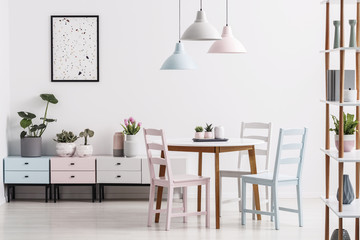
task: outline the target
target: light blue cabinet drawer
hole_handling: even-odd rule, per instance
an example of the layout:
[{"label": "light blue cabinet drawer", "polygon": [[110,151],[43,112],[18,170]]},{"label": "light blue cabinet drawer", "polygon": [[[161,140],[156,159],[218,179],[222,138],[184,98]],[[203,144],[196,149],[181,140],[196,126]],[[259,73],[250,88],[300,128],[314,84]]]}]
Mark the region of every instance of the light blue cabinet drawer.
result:
[{"label": "light blue cabinet drawer", "polygon": [[48,184],[49,182],[49,172],[47,171],[5,171],[4,182],[6,184]]},{"label": "light blue cabinet drawer", "polygon": [[8,157],[4,159],[4,170],[28,171],[28,170],[33,171],[31,170],[42,171],[49,171],[49,157],[30,158],[14,157]]}]

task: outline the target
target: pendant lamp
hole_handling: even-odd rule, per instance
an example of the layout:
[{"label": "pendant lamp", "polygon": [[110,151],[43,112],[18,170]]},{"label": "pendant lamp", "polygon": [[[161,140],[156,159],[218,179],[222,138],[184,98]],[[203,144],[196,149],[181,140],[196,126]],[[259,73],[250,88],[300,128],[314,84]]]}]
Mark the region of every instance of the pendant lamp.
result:
[{"label": "pendant lamp", "polygon": [[207,20],[206,15],[202,8],[202,0],[200,0],[200,11],[197,12],[196,18],[194,23],[190,25],[187,29],[183,34],[181,39],[183,40],[198,41],[208,41],[221,39],[220,35],[216,29],[216,28],[211,25]]},{"label": "pendant lamp", "polygon": [[176,44],[174,53],[169,57],[166,60],[163,64],[161,68],[161,70],[192,70],[197,68],[195,63],[190,56],[186,54],[183,44],[182,44],[180,39],[181,31],[181,0],[179,0],[179,42],[177,43]]},{"label": "pendant lamp", "polygon": [[228,0],[226,0],[226,26],[224,26],[222,34],[222,39],[215,42],[213,44],[210,48],[208,52],[209,53],[245,53],[247,52],[245,48],[242,43],[233,36],[231,27],[229,26],[228,21]]}]

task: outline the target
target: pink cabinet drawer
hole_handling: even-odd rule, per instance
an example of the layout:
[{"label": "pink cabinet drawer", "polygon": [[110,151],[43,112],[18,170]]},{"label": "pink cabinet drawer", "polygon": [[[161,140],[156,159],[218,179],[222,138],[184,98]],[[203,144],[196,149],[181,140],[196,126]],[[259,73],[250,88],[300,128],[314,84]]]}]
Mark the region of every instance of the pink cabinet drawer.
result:
[{"label": "pink cabinet drawer", "polygon": [[51,158],[50,162],[52,171],[56,170],[57,171],[64,171],[62,170],[69,171],[94,171],[95,169],[95,157],[90,157],[80,158],[76,157],[70,158],[61,157],[57,157],[55,158]]},{"label": "pink cabinet drawer", "polygon": [[52,171],[51,174],[51,183],[54,184],[62,184],[60,183],[69,184],[80,184],[91,183],[95,183],[95,171]]}]

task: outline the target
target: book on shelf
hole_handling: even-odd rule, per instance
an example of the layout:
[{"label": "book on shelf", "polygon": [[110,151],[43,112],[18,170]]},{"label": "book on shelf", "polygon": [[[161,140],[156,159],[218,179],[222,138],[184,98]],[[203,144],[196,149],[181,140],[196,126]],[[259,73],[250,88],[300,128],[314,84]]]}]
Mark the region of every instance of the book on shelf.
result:
[{"label": "book on shelf", "polygon": [[[327,101],[339,101],[340,99],[340,70],[328,70],[327,79]],[[345,70],[344,89],[352,89],[352,90],[356,89],[355,84],[355,70]]]}]

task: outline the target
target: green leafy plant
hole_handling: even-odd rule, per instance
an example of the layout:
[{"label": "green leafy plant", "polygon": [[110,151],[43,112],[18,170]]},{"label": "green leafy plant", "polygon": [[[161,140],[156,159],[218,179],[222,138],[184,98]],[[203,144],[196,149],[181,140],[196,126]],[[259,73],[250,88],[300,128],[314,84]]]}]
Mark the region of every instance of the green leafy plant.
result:
[{"label": "green leafy plant", "polygon": [[64,130],[61,131],[63,132],[56,134],[57,139],[52,139],[56,142],[61,143],[71,143],[75,142],[78,138],[79,137],[74,134],[74,133],[70,131],[68,132]]},{"label": "green leafy plant", "polygon": [[42,100],[46,101],[46,106],[44,116],[39,119],[43,122],[39,124],[34,124],[32,120],[36,118],[36,115],[32,113],[28,112],[23,112],[25,111],[18,112],[18,114],[22,119],[20,122],[20,126],[24,129],[21,133],[20,136],[21,138],[28,137],[41,137],[45,130],[46,130],[48,123],[57,121],[54,119],[47,118],[48,107],[50,103],[52,104],[56,104],[59,102],[53,94],[41,94],[40,96]]},{"label": "green leafy plant", "polygon": [[[346,113],[348,114],[343,113],[343,119],[344,131],[344,135],[350,135],[354,134],[357,130],[356,129],[358,122],[357,120],[354,120],[354,115],[352,114]],[[336,135],[339,135],[339,126],[340,124],[338,119],[333,115],[332,114],[332,118],[334,123],[335,128],[331,128],[330,131],[335,131]]]},{"label": "green leafy plant", "polygon": [[88,129],[86,129],[82,132],[80,132],[79,137],[84,137],[84,145],[88,145],[88,137],[90,138],[94,136],[94,131],[87,128]]},{"label": "green leafy plant", "polygon": [[210,125],[206,123],[205,131],[208,132],[212,132],[213,128],[211,123]]},{"label": "green leafy plant", "polygon": [[124,124],[121,124],[121,125],[123,128],[124,129],[123,132],[125,135],[135,135],[140,131],[142,123],[141,122],[137,123],[133,117],[128,118],[130,119],[124,119]]},{"label": "green leafy plant", "polygon": [[204,127],[198,126],[196,128],[195,126],[195,131],[198,132],[203,132],[204,129],[202,128]]}]

